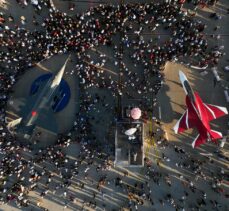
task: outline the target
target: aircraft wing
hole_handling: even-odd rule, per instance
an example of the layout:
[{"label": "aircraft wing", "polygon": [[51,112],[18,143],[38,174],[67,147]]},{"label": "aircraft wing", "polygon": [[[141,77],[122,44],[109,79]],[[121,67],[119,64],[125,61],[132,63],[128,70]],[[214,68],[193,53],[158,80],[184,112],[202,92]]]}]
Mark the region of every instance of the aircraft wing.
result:
[{"label": "aircraft wing", "polygon": [[22,118],[21,117],[19,118],[9,122],[7,125],[8,130],[9,129],[12,128],[21,123]]},{"label": "aircraft wing", "polygon": [[180,133],[186,130],[194,127],[195,126],[195,122],[192,118],[192,116],[188,109],[187,109],[181,117],[177,122],[173,129],[174,129],[174,130],[176,134],[179,133]]},{"label": "aircraft wing", "polygon": [[58,132],[58,128],[55,116],[54,115],[52,110],[48,108],[44,108],[40,110],[39,113],[38,119],[36,121],[36,126],[37,126],[51,132],[56,133]]},{"label": "aircraft wing", "polygon": [[204,103],[205,108],[208,115],[209,122],[210,121],[214,119],[216,119],[227,114],[228,114],[227,108],[226,107],[222,107],[214,105]]}]

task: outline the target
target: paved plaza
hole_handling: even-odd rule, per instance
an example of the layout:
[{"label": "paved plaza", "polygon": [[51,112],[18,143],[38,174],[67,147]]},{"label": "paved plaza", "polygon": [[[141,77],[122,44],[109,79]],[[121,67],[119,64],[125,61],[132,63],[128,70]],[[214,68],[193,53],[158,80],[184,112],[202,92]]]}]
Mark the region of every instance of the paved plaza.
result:
[{"label": "paved plaza", "polygon": [[[187,1],[182,7],[180,13],[191,27],[187,29],[191,31],[197,26],[205,30],[184,36],[189,37],[198,36],[197,52],[187,52],[183,49],[173,55],[159,52],[167,48],[173,50],[173,41],[172,37],[176,37],[176,33],[185,34],[184,25],[174,24],[172,29],[168,32],[169,24],[163,25],[162,13],[169,13],[173,6],[163,10],[158,9],[160,18],[156,21],[147,13],[151,10],[157,9],[156,2],[164,2],[159,0],[154,2],[145,0],[118,1],[112,0],[79,1],[43,0],[39,1],[9,0],[1,0],[0,5],[0,69],[1,120],[0,125],[0,211],[38,211],[42,210],[59,211],[94,211],[128,211],[137,210],[141,211],[176,210],[184,211],[195,210],[214,210],[225,211],[229,210],[228,200],[229,194],[229,147],[228,140],[222,149],[219,144],[209,143],[193,150],[191,144],[197,133],[196,129],[188,130],[178,135],[174,133],[173,127],[186,109],[185,94],[180,82],[178,73],[181,69],[186,75],[194,91],[198,92],[204,102],[229,108],[225,93],[229,87],[229,73],[224,71],[224,67],[229,65],[229,0],[220,0],[213,6],[194,5],[194,0]],[[4,119],[16,119],[18,115],[17,108],[26,101],[29,89],[34,79],[44,73],[58,70],[70,53],[71,59],[64,76],[71,90],[71,98],[66,108],[55,116],[58,127],[58,134],[51,134],[47,131],[42,132],[44,136],[34,138],[47,143],[43,145],[38,143],[31,148],[23,145],[5,130]],[[139,139],[144,139],[144,167],[126,167],[115,165],[115,132],[126,107],[138,107],[142,109],[142,124]],[[227,140],[228,135],[229,119],[228,115],[211,122],[211,128],[221,132]],[[123,126],[119,130],[123,148],[133,149],[130,144],[125,144],[126,138],[123,134]],[[213,66],[217,67],[217,71],[221,80],[217,81],[213,72]],[[204,68],[198,67],[210,57],[208,67]],[[206,38],[210,54],[204,47]],[[154,48],[159,50],[156,53],[149,50]],[[127,161],[128,153],[122,155]],[[140,6],[144,4],[148,3],[152,6]],[[142,159],[136,162],[142,165]],[[175,9],[171,14],[177,14]],[[189,48],[189,43],[183,43]]]}]

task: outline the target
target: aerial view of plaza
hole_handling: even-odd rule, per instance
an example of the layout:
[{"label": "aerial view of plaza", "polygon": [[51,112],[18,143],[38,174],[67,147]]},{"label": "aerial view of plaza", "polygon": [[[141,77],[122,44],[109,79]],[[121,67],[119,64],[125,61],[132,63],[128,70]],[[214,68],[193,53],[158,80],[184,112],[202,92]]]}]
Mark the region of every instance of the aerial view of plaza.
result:
[{"label": "aerial view of plaza", "polygon": [[0,0],[0,211],[229,211],[229,30],[229,0]]}]

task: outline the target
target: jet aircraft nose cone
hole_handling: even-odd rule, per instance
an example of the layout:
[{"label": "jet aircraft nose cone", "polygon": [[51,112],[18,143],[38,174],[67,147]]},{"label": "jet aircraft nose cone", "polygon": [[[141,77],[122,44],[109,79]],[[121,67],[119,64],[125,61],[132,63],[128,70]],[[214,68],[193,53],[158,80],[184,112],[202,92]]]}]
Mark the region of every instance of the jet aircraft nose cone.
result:
[{"label": "jet aircraft nose cone", "polygon": [[180,80],[182,83],[183,85],[183,82],[187,80],[187,79],[184,73],[180,70],[179,71],[179,76]]}]

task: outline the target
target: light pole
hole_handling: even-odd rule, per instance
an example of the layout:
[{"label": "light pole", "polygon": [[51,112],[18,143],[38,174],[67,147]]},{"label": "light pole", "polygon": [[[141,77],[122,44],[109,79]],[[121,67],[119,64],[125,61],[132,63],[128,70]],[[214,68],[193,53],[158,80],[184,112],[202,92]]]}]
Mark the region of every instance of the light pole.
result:
[{"label": "light pole", "polygon": [[[123,66],[122,62],[123,60],[123,45],[122,41],[123,35],[123,27],[121,27],[120,30],[120,35],[119,52],[119,70],[118,87],[118,116],[119,120],[121,118],[122,110],[122,82]],[[123,23],[122,11],[123,9],[124,0],[120,0],[120,18],[121,18],[120,22]]]}]

